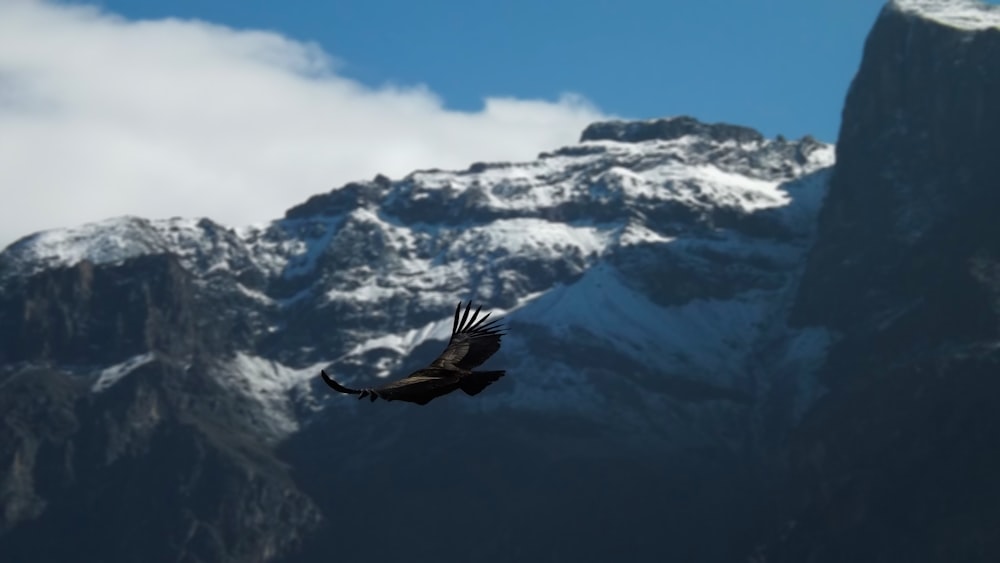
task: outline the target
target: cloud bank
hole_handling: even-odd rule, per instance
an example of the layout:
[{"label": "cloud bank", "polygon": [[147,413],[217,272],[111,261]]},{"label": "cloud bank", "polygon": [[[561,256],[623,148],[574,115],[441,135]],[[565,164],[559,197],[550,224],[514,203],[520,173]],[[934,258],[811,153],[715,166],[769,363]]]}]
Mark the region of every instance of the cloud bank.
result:
[{"label": "cloud bank", "polygon": [[0,248],[33,231],[68,226],[124,214],[154,218],[206,216],[233,227],[280,217],[284,210],[316,193],[380,173],[396,178],[418,168],[462,168],[475,161],[532,159],[538,152],[575,142],[586,124],[604,117],[583,99],[569,94],[554,102],[487,97],[480,112],[448,111],[436,95],[423,86],[370,88],[337,74],[337,61],[318,47],[268,32],[232,29],[195,20],[130,21],[89,6],[56,4],[37,0],[0,0]]}]

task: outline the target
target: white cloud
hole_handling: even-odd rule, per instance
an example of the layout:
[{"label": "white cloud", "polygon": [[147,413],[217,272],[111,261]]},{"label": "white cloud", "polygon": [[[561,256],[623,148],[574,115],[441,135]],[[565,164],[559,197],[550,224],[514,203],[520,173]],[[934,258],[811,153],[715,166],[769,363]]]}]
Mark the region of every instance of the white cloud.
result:
[{"label": "white cloud", "polygon": [[29,232],[128,214],[150,217],[205,216],[233,226],[273,219],[309,196],[379,172],[395,178],[419,168],[462,168],[475,161],[531,159],[539,152],[575,142],[584,125],[603,116],[579,97],[565,96],[557,102],[489,97],[479,112],[448,111],[434,94],[422,86],[370,88],[336,74],[336,61],[317,47],[267,32],[236,30],[203,22],[174,20],[130,21],[88,6],[70,6],[34,0],[0,0],[0,248]]}]

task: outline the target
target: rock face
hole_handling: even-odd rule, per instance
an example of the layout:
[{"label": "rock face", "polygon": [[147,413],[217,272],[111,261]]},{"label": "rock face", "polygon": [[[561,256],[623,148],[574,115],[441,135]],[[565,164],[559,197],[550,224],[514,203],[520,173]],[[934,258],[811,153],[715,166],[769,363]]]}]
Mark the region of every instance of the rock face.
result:
[{"label": "rock face", "polygon": [[316,505],[297,489],[288,472],[260,442],[260,436],[243,425],[243,412],[253,407],[192,369],[153,359],[134,367],[126,380],[96,394],[83,378],[44,368],[24,368],[4,377],[0,405],[5,420],[0,432],[0,453],[4,461],[0,545],[5,561],[63,561],[79,559],[81,553],[105,561],[253,561],[270,559],[293,548],[321,519]]},{"label": "rock face", "polygon": [[[476,163],[462,171],[417,171],[404,178],[353,183],[312,198],[268,224],[231,230],[207,220],[124,218],[26,237],[0,253],[0,561],[66,561],[83,554],[101,561],[553,560],[804,561],[989,561],[998,560],[997,399],[1000,268],[990,133],[999,129],[997,27],[989,10],[959,2],[912,0],[888,5],[875,25],[847,101],[835,168],[832,148],[812,140],[767,139],[751,129],[684,118],[593,124],[578,143],[521,163]],[[434,357],[444,345],[456,301],[471,298],[508,317],[511,332],[490,365],[510,374],[475,399],[453,394],[422,407],[333,396],[315,377],[321,367],[355,387],[406,373]]]},{"label": "rock face", "polygon": [[614,121],[594,123],[586,128],[580,138],[581,142],[607,140],[630,142],[638,142],[656,140],[669,141],[692,135],[721,142],[729,140],[737,142],[759,142],[763,140],[763,136],[753,129],[724,123],[706,124],[688,116],[682,116],[677,118],[648,121]]},{"label": "rock face", "polygon": [[791,457],[794,483],[784,542],[779,542],[768,561],[990,561],[1000,559],[1000,543],[995,532],[1000,518],[1000,490],[995,479],[1000,462],[991,443],[1000,435],[998,328],[1000,309],[1000,193],[993,157],[1000,120],[1000,18],[996,12],[967,2],[895,2],[884,9],[867,41],[863,61],[847,98],[829,195],[820,216],[818,237],[796,302],[793,323],[830,328],[841,336],[825,363],[822,379],[831,392],[815,406],[796,433]]}]

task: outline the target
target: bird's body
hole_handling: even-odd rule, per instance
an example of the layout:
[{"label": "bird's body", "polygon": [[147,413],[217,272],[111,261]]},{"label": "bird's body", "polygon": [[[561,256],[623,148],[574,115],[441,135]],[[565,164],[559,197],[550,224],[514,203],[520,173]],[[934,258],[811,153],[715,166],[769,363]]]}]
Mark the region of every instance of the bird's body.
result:
[{"label": "bird's body", "polygon": [[444,352],[427,367],[416,371],[406,377],[376,388],[352,389],[339,384],[322,370],[321,375],[326,384],[340,393],[358,395],[360,399],[368,396],[373,402],[377,397],[388,401],[397,400],[411,402],[422,405],[438,397],[460,389],[469,395],[475,395],[504,375],[506,371],[473,371],[500,348],[500,340],[504,332],[499,318],[486,323],[489,313],[477,321],[481,306],[470,315],[471,300],[460,319],[461,303],[456,308],[451,338]]}]

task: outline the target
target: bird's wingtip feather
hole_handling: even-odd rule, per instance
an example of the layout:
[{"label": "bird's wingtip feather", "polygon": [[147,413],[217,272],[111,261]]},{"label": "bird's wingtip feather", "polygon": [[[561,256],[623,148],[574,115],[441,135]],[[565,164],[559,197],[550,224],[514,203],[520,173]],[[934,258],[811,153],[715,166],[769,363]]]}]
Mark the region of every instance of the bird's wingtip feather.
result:
[{"label": "bird's wingtip feather", "polygon": [[324,382],[330,387],[336,391],[340,393],[349,394],[358,394],[362,391],[351,389],[342,385],[337,382],[326,373],[325,370],[321,370],[321,376]]}]

